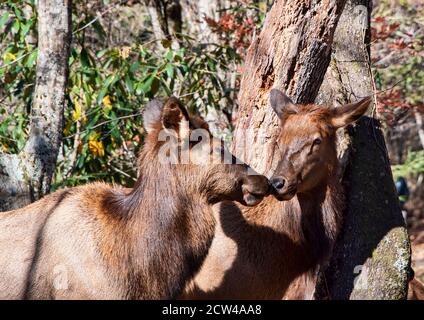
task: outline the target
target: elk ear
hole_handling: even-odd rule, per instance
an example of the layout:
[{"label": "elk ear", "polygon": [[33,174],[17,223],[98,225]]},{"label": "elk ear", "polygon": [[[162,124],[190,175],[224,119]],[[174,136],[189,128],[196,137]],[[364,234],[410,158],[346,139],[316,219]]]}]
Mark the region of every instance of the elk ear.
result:
[{"label": "elk ear", "polygon": [[281,91],[277,89],[272,89],[270,93],[270,102],[271,106],[278,116],[281,119],[284,114],[285,113],[296,113],[296,106],[293,102],[286,94]]},{"label": "elk ear", "polygon": [[145,107],[143,111],[143,123],[145,130],[149,133],[160,123],[162,111],[164,104],[164,102],[160,99],[154,99],[150,101],[149,101]]},{"label": "elk ear", "polygon": [[340,128],[345,126],[357,120],[364,115],[367,110],[369,105],[372,102],[371,97],[367,97],[363,99],[354,103],[348,104],[332,109],[331,124],[336,128]]},{"label": "elk ear", "polygon": [[171,129],[176,131],[181,134],[183,130],[184,131],[189,131],[189,116],[187,110],[183,107],[181,103],[177,98],[172,96],[165,103],[163,108],[162,117],[162,126],[167,129]]}]

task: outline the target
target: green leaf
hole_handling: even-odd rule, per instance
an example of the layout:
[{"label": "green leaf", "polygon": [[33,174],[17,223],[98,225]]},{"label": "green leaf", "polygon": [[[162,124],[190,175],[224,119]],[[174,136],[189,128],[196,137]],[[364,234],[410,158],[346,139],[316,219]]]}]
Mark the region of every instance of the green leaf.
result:
[{"label": "green leaf", "polygon": [[140,69],[140,64],[137,62],[136,62],[132,64],[131,65],[129,69],[130,72],[133,73],[134,73]]},{"label": "green leaf", "polygon": [[21,36],[24,37],[27,35],[32,26],[32,20],[29,20],[27,23],[23,24],[21,24]]},{"label": "green leaf", "polygon": [[133,82],[128,76],[128,74],[125,78],[125,84],[127,89],[130,94],[132,94],[134,91],[134,87]]},{"label": "green leaf", "polygon": [[166,59],[170,62],[172,62],[174,59],[173,60],[174,56],[174,52],[172,50],[168,50],[168,51],[165,56]]},{"label": "green leaf", "polygon": [[98,96],[96,100],[97,104],[100,104],[105,96],[106,96],[107,93],[109,88],[106,86],[104,86],[99,92]]},{"label": "green leaf", "polygon": [[0,28],[2,28],[8,21],[10,15],[9,12],[6,11],[1,17],[0,20]]},{"label": "green leaf", "polygon": [[154,80],[156,77],[156,73],[150,75],[147,79],[142,85],[139,89],[140,91],[140,93],[146,94],[150,92],[151,90],[152,84]]},{"label": "green leaf", "polygon": [[166,63],[166,67],[165,67],[168,78],[173,79],[174,77],[174,69],[173,65],[168,63],[167,65]]},{"label": "green leaf", "polygon": [[15,35],[16,34],[19,32],[20,28],[20,22],[19,20],[15,20],[12,26],[12,31]]},{"label": "green leaf", "polygon": [[[99,21],[100,20],[96,20],[92,25],[97,34],[99,35],[101,39],[104,39],[106,35],[106,34],[102,26]],[[90,20],[92,20],[91,18]],[[94,20],[94,17],[93,18]]]},{"label": "green leaf", "polygon": [[37,50],[36,50],[30,54],[26,59],[25,67],[29,68],[35,67],[35,62],[37,58],[38,54]]},{"label": "green leaf", "polygon": [[90,67],[90,60],[88,52],[85,48],[83,48],[80,53],[81,66],[82,65],[84,67]]},{"label": "green leaf", "polygon": [[152,82],[151,87],[150,94],[148,94],[152,97],[158,92],[160,85],[160,80],[156,77],[154,77]]},{"label": "green leaf", "polygon": [[21,9],[20,9],[16,7],[15,6],[14,11],[16,16],[18,20],[23,20],[22,12]]},{"label": "green leaf", "polygon": [[103,57],[107,52],[108,54],[109,49],[107,48],[102,50],[101,50],[97,52],[96,56],[99,58]]},{"label": "green leaf", "polygon": [[99,92],[98,96],[96,100],[97,104],[101,104],[103,99],[107,93],[109,89],[109,87],[113,84],[115,77],[115,75],[111,75],[107,77],[102,88]]}]

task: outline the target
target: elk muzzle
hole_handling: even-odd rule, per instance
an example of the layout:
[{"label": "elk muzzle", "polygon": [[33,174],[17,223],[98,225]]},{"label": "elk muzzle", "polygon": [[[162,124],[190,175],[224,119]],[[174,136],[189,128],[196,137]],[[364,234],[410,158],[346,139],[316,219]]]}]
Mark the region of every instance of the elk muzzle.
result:
[{"label": "elk muzzle", "polygon": [[244,177],[241,181],[242,185],[241,185],[243,196],[243,204],[247,206],[254,206],[260,203],[265,196],[269,195],[271,191],[271,187],[268,180],[265,176],[259,175],[251,175]]},{"label": "elk muzzle", "polygon": [[297,191],[297,183],[294,183],[289,180],[288,180],[281,176],[271,177],[270,182],[272,189],[271,193],[279,200],[281,201],[288,200],[292,199],[295,195]]}]

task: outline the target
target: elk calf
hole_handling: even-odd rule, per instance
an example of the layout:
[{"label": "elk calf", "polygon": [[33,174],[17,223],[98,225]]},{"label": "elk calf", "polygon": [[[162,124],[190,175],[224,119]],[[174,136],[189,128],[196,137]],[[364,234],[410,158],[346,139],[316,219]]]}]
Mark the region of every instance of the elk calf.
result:
[{"label": "elk calf", "polygon": [[218,222],[215,237],[201,270],[188,286],[182,298],[209,299],[298,299],[311,298],[314,292],[316,271],[319,266],[329,256],[340,228],[343,199],[342,187],[337,177],[338,165],[336,150],[336,130],[359,119],[366,111],[371,101],[369,98],[334,109],[315,105],[296,105],[283,92],[273,89],[270,95],[270,105],[280,119],[280,132],[276,142],[274,158],[279,161],[271,181],[276,198],[270,197],[254,208],[244,208],[230,202],[223,202],[216,213]]},{"label": "elk calf", "polygon": [[[206,161],[221,159],[223,148],[222,142],[211,139],[215,148],[205,154],[205,144],[187,139],[196,127],[207,129],[206,124],[198,118],[190,117],[185,109],[176,98],[171,97],[164,104],[156,100],[147,106],[144,112],[144,123],[148,135],[140,157],[140,176],[132,190],[96,183],[58,191],[21,209],[2,213],[0,217],[0,299],[162,299],[173,298],[179,294],[185,283],[198,269],[206,255],[214,234],[215,221],[210,206],[222,200],[237,201],[246,205],[257,205],[268,192],[268,180],[262,175],[249,175],[249,167],[244,164],[226,164],[221,161]],[[189,151],[189,156],[200,161],[203,165],[164,162],[160,157],[172,156],[181,157],[183,151]],[[163,137],[172,138],[171,132],[175,132],[178,142],[178,154],[165,148],[167,144]]]}]

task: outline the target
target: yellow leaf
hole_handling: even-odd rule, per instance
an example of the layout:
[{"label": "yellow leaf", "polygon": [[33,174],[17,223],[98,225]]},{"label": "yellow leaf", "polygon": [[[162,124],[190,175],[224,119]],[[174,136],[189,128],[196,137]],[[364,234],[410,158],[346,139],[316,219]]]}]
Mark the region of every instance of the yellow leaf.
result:
[{"label": "yellow leaf", "polygon": [[259,3],[259,7],[260,11],[265,12],[266,14],[267,10],[267,2],[264,1]]},{"label": "yellow leaf", "polygon": [[104,155],[104,146],[102,142],[103,141],[100,141],[96,140],[96,134],[95,136],[91,136],[89,139],[89,150],[94,156],[103,157]]},{"label": "yellow leaf", "polygon": [[16,56],[17,55],[12,54],[14,53],[9,52],[5,54],[4,53],[3,60],[8,61],[8,62],[13,61],[17,59]]},{"label": "yellow leaf", "polygon": [[80,105],[78,100],[77,97],[74,101],[74,110],[72,116],[73,121],[75,122],[79,120],[80,120],[82,112],[81,105]]},{"label": "yellow leaf", "polygon": [[102,101],[104,103],[102,104],[108,105],[106,104],[111,104],[111,101],[109,96],[108,95],[104,97]]},{"label": "yellow leaf", "polygon": [[109,96],[108,95],[104,97],[102,101],[103,103],[104,108],[103,106],[103,108],[110,111],[111,109],[112,111],[112,106],[111,101]]}]

